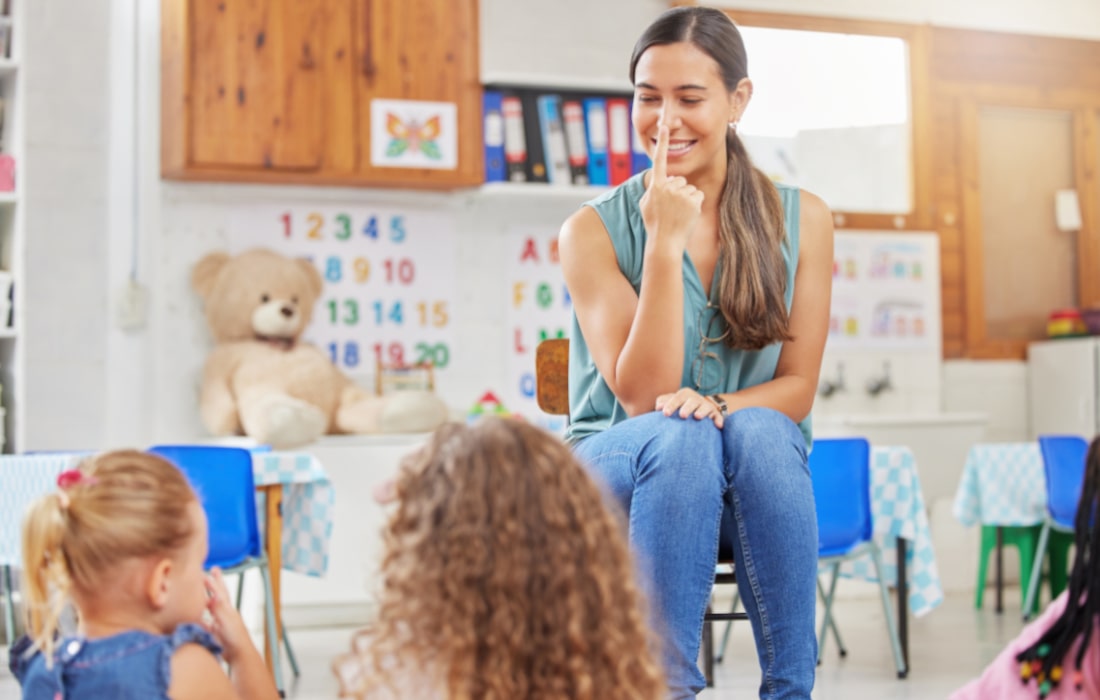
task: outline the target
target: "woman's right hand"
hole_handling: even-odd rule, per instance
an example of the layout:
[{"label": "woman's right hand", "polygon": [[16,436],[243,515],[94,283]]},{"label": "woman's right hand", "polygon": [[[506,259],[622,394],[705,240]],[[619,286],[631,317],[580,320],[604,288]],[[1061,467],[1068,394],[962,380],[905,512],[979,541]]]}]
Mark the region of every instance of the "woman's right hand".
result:
[{"label": "woman's right hand", "polygon": [[689,237],[694,230],[700,216],[704,194],[682,176],[667,176],[667,156],[670,136],[668,125],[659,122],[657,144],[648,187],[640,202],[643,220],[648,236],[655,240],[666,241],[678,245],[681,250],[685,248]]}]

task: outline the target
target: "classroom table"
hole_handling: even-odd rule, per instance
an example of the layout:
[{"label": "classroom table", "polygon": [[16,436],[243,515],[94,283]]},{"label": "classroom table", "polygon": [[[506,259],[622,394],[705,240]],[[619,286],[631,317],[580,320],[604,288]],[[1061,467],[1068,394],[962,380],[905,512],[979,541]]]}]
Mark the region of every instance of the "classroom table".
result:
[{"label": "classroom table", "polygon": [[1031,526],[1043,523],[1047,512],[1047,493],[1041,453],[1037,442],[1015,443],[982,443],[974,445],[968,453],[953,504],[953,514],[959,522],[968,527],[977,524],[997,527],[995,557],[996,612],[1003,612],[1003,553],[1002,528]]},{"label": "classroom table", "polygon": [[[909,668],[908,639],[908,612],[918,617],[925,615],[943,602],[943,592],[935,557],[929,525],[916,462],[911,450],[904,446],[873,446],[871,470],[871,504],[873,520],[873,538],[883,552],[884,574],[887,585],[894,586],[897,592],[898,627],[905,663]],[[877,582],[873,566],[868,556],[844,563],[841,569],[841,576]]]},{"label": "classroom table", "polygon": [[[333,516],[334,490],[320,462],[306,452],[267,452],[252,453],[254,479],[270,572],[277,634],[281,636],[280,573],[283,568],[314,576],[322,576],[327,569]],[[10,578],[10,569],[21,567],[21,520],[28,505],[37,498],[55,489],[58,474],[75,466],[87,453],[50,453],[31,455],[0,455],[0,564],[5,580],[5,613],[11,630],[11,609],[6,583]],[[273,640],[268,639],[265,625],[265,657],[271,669]]]}]

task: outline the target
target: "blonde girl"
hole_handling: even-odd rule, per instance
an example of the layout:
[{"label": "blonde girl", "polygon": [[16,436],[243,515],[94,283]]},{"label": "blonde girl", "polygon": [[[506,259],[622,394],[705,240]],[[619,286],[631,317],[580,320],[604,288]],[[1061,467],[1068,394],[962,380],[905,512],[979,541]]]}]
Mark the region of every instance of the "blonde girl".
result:
[{"label": "blonde girl", "polygon": [[[24,594],[28,634],[13,647],[9,661],[27,700],[96,697],[117,699],[276,698],[278,693],[229,596],[219,570],[206,575],[202,567],[207,554],[207,525],[202,507],[183,474],[173,464],[157,456],[139,451],[114,451],[91,458],[59,476],[57,490],[35,502],[26,515],[23,531]],[[64,610],[71,603],[78,618],[78,635],[61,638],[58,627]],[[218,664],[219,651],[234,673],[232,684]]]},{"label": "blonde girl", "polygon": [[469,427],[452,423],[438,430],[425,448],[407,459],[393,488],[382,492],[398,501],[385,532],[386,552],[382,566],[383,588],[377,622],[354,638],[352,652],[333,664],[345,698],[441,698],[471,700],[657,700],[666,694],[625,540],[625,526],[605,508],[600,492],[565,444],[545,431],[517,420],[490,418]]}]

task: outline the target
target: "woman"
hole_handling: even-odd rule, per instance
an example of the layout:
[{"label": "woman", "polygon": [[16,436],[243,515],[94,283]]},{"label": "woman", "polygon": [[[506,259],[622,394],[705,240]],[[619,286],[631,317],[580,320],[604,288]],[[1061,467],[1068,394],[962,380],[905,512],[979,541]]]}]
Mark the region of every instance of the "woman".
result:
[{"label": "woman", "polygon": [[683,6],[663,13],[638,40],[631,61],[634,128],[654,160],[653,168],[591,202],[566,221],[560,235],[561,262],[574,307],[570,363],[571,443],[629,514],[630,533],[666,645],[666,672],[674,697],[691,697],[705,685],[696,663],[705,609],[713,580],[723,508],[731,509],[737,576],[753,628],[762,671],[761,698],[810,698],[816,662],[814,619],[817,546],[815,513],[806,455],[811,442],[810,417],[828,325],[832,263],[831,213],[819,198],[791,187],[777,187],[753,166],[735,130],[752,94],[743,42],[732,20],[715,9]]}]

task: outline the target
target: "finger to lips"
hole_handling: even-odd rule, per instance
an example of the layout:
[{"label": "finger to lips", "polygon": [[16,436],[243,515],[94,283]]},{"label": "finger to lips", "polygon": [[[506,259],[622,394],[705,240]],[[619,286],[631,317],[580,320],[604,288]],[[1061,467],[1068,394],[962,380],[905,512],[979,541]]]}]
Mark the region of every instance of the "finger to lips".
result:
[{"label": "finger to lips", "polygon": [[667,174],[667,155],[669,143],[669,130],[664,121],[663,112],[658,122],[658,130],[657,143],[654,155],[651,182],[651,186],[655,183],[662,183],[666,180]]}]

